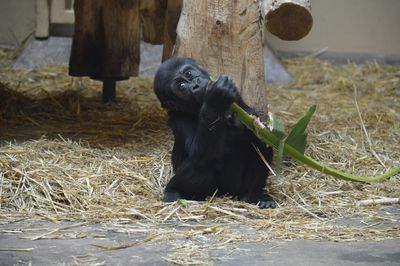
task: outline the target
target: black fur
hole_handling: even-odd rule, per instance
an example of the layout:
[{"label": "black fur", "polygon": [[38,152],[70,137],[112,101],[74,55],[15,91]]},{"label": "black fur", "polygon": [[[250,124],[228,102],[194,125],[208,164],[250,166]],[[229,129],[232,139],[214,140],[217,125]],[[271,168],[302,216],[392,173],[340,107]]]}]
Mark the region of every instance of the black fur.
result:
[{"label": "black fur", "polygon": [[196,200],[202,200],[218,191],[217,195],[230,195],[240,200],[256,204],[261,208],[274,208],[276,204],[272,198],[263,192],[268,174],[268,169],[257,153],[256,148],[260,151],[270,164],[273,154],[271,149],[255,137],[253,133],[243,126],[233,113],[229,112],[229,106],[235,101],[249,113],[256,114],[255,110],[247,106],[241,98],[233,81],[228,76],[222,75],[208,88],[209,74],[191,59],[174,57],[164,62],[157,71],[154,82],[154,89],[163,107],[169,111],[169,125],[173,132],[175,139],[172,155],[173,168],[175,173],[167,185],[164,192],[164,201],[170,202],[180,198]]}]

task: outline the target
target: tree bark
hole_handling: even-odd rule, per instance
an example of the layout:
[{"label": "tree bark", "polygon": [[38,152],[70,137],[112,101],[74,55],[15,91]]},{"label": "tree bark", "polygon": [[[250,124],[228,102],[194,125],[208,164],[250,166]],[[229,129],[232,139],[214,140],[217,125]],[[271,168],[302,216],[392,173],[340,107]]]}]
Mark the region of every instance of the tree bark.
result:
[{"label": "tree bark", "polygon": [[164,26],[164,41],[162,61],[164,61],[172,56],[176,39],[177,34],[176,33],[177,26],[180,16],[182,8],[183,0],[168,0],[168,2]]},{"label": "tree bark", "polygon": [[233,78],[245,102],[251,106],[262,112],[267,112],[267,101],[265,84],[262,39],[262,23],[259,11],[259,3],[255,1],[207,0],[198,1],[192,0],[184,0],[183,7],[177,29],[176,49],[175,53],[179,56],[191,57],[211,73],[210,74],[216,79],[221,74],[227,74]]},{"label": "tree bark", "polygon": [[75,17],[76,21],[70,59],[69,70],[70,75],[75,76],[87,76],[97,80],[104,80],[108,79],[117,80],[127,79],[131,76],[137,76],[138,74],[140,59],[140,37],[139,0],[86,0],[84,1],[75,1],[74,4]]},{"label": "tree bark", "polygon": [[164,24],[168,1],[169,0],[140,0],[140,16],[142,24],[142,28],[143,38],[144,41],[153,44],[162,44],[164,40]]},{"label": "tree bark", "polygon": [[311,13],[311,7],[310,0],[261,0],[261,12],[266,24],[266,29],[271,33],[283,40],[299,40],[308,34],[312,27],[313,21]]}]

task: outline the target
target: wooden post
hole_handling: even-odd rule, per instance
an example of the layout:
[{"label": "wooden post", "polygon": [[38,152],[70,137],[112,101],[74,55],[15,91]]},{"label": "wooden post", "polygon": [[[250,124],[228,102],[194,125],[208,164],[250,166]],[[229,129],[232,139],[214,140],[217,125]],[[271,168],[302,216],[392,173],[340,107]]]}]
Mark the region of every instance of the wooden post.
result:
[{"label": "wooden post", "polygon": [[116,99],[116,80],[110,79],[105,79],[107,80],[103,80],[102,97],[102,101],[103,103],[107,103],[111,101],[115,101]]},{"label": "wooden post", "polygon": [[283,40],[299,40],[308,34],[312,27],[313,21],[311,13],[311,7],[310,0],[261,0],[261,12],[266,24],[266,29],[271,33]]},{"label": "wooden post", "polygon": [[267,111],[267,101],[266,90],[264,80],[264,67],[262,41],[262,22],[260,18],[259,5],[258,1],[246,0],[241,1],[221,0],[204,0],[200,1],[192,0],[184,0],[183,7],[177,29],[177,37],[175,51],[178,56],[184,56],[192,58],[209,71],[212,76],[217,79],[220,74],[227,74],[232,77],[246,103],[255,108],[261,112]]},{"label": "wooden post", "polygon": [[49,36],[49,32],[50,20],[49,16],[50,12],[48,2],[48,0],[36,0],[35,4],[36,14],[35,36],[38,39],[47,39]]}]

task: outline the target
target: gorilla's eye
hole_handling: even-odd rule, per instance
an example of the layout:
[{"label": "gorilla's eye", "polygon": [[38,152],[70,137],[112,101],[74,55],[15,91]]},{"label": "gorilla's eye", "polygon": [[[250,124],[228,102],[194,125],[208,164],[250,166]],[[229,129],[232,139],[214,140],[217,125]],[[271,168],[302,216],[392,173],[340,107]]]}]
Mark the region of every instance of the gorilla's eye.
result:
[{"label": "gorilla's eye", "polygon": [[193,78],[193,75],[191,71],[189,69],[185,74],[187,78]]},{"label": "gorilla's eye", "polygon": [[183,82],[178,82],[177,87],[179,90],[183,90],[185,87],[185,83]]}]

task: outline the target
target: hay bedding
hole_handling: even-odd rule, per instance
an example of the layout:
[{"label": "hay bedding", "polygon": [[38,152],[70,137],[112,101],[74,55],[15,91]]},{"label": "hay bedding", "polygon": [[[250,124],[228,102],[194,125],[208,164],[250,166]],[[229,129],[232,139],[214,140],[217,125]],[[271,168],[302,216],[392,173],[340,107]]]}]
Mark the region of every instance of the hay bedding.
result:
[{"label": "hay bedding", "polygon": [[[260,210],[254,206],[227,199],[214,198],[207,202],[181,202],[167,205],[161,202],[162,189],[171,175],[170,155],[173,139],[166,125],[166,114],[161,109],[151,89],[151,78],[136,78],[118,84],[118,104],[100,105],[100,84],[85,78],[79,79],[68,77],[66,66],[54,66],[26,71],[12,71],[9,64],[17,52],[2,49],[0,79],[0,191],[1,201],[0,220],[4,223],[25,219],[39,219],[100,222],[118,231],[143,233],[149,241],[164,239],[175,239],[174,244],[186,252],[194,262],[203,260],[201,250],[208,245],[196,240],[189,246],[179,239],[210,234],[217,240],[212,247],[223,247],[238,240],[293,239],[327,239],[339,241],[400,237],[399,219],[400,215],[399,206],[356,206],[358,200],[399,197],[400,181],[398,176],[381,184],[367,185],[335,180],[286,160],[282,178],[271,177],[268,189],[278,202],[279,208],[274,210]],[[400,162],[400,68],[372,63],[364,65],[349,64],[338,67],[311,57],[285,61],[297,81],[291,87],[269,87],[270,109],[287,125],[292,125],[313,104],[317,104],[317,111],[309,127],[309,146],[306,152],[315,158],[342,170],[369,175],[383,172],[385,168]],[[175,254],[165,260],[177,263],[190,263],[182,257]],[[343,218],[356,217],[362,221],[356,225],[345,225]],[[257,229],[257,234],[247,234],[243,228]]]}]

